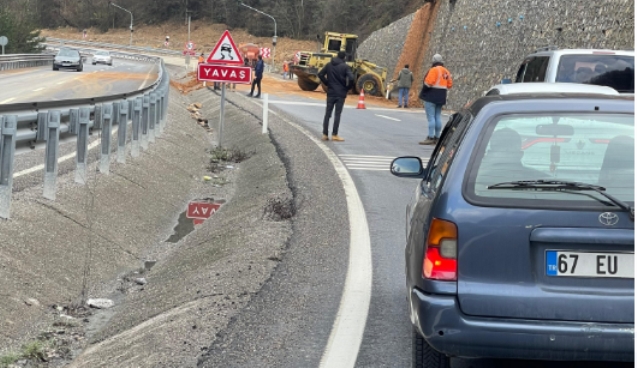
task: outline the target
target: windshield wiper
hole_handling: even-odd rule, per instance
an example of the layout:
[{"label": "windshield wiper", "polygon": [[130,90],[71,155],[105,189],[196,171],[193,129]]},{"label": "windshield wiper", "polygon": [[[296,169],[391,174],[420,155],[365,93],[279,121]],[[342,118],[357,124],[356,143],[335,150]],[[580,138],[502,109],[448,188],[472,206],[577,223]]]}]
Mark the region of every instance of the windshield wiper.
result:
[{"label": "windshield wiper", "polygon": [[528,180],[524,181],[515,181],[498,183],[487,187],[487,189],[536,189],[556,191],[568,190],[579,191],[594,191],[603,196],[618,207],[630,214],[631,220],[634,220],[634,208],[606,192],[606,188],[601,186],[586,183],[566,181],[548,180]]}]

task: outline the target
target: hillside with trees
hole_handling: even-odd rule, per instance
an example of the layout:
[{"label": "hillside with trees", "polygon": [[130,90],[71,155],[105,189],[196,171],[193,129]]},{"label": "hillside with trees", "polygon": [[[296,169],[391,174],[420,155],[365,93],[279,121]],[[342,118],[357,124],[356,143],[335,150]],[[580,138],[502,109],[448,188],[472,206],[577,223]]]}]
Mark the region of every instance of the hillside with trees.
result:
[{"label": "hillside with trees", "polygon": [[[277,35],[300,39],[312,39],[326,31],[357,33],[363,38],[375,30],[383,27],[398,19],[415,11],[428,0],[242,0],[246,4],[271,15],[277,20]],[[133,13],[135,25],[155,25],[167,22],[185,20],[187,10],[191,12],[192,19],[225,25],[229,28],[243,28],[257,36],[272,36],[274,25],[271,19],[241,6],[240,0],[113,0],[115,4],[129,10]],[[47,29],[67,26],[79,29],[92,28],[105,32],[113,28],[127,28],[130,23],[130,14],[109,5],[110,0],[1,0],[0,5],[0,15],[4,11],[11,19],[28,20],[28,24],[36,28]],[[0,19],[0,31],[3,25]]]}]

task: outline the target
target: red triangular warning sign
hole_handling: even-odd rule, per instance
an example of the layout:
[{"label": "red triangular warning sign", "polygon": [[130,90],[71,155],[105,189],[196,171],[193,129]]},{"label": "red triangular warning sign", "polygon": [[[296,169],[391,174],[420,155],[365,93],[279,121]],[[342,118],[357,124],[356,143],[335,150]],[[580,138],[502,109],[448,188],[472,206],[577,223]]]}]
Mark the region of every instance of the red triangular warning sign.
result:
[{"label": "red triangular warning sign", "polygon": [[214,63],[233,64],[244,65],[241,55],[228,30],[225,30],[223,34],[210,54],[207,59],[207,63]]}]

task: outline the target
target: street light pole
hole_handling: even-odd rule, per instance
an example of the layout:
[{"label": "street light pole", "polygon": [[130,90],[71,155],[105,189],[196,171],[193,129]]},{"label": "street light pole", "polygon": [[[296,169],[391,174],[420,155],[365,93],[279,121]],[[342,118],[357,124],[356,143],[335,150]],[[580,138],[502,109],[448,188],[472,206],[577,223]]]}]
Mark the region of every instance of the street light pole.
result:
[{"label": "street light pole", "polygon": [[257,9],[254,8],[247,5],[242,2],[240,2],[240,6],[241,5],[261,14],[266,16],[270,18],[274,21],[274,26],[273,47],[272,57],[273,67],[276,72],[275,54],[276,54],[277,31],[277,25],[276,21],[274,17]]},{"label": "street light pole", "polygon": [[186,41],[190,42],[191,40],[191,15],[192,11],[186,10],[188,22],[188,40]]},{"label": "street light pole", "polygon": [[133,28],[133,15],[130,11],[119,6],[111,1],[110,3],[109,1],[109,5],[112,5],[116,7],[129,13],[131,17],[130,30],[130,46],[132,46]]}]

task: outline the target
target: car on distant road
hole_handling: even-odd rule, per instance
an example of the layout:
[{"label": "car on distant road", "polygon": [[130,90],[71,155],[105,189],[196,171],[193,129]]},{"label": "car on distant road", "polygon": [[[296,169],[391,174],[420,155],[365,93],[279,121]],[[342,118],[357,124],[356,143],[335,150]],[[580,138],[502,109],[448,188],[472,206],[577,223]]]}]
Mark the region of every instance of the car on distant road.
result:
[{"label": "car on distant road", "polygon": [[634,81],[635,55],[633,51],[584,49],[558,49],[554,47],[545,47],[526,57],[518,69],[515,79],[515,83],[543,82],[555,83],[553,82],[588,84],[606,86],[616,89],[619,93],[624,94],[634,95]]},{"label": "car on distant road", "polygon": [[78,50],[69,48],[61,48],[54,58],[52,70],[56,71],[61,68],[66,69],[74,69],[80,72],[83,70],[83,58]]},{"label": "car on distant road", "polygon": [[95,53],[92,59],[92,65],[95,65],[99,63],[109,65],[107,66],[112,66],[113,62],[112,57],[108,51],[100,50]]},{"label": "car on distant road", "polygon": [[497,95],[526,94],[538,94],[549,93],[553,94],[558,93],[581,94],[592,94],[615,95],[619,95],[618,91],[610,87],[593,85],[585,85],[573,83],[518,83],[514,84],[501,84],[493,86],[485,94],[486,96]]},{"label": "car on distant road", "polygon": [[634,101],[631,97],[594,94],[500,94],[480,98],[451,117],[426,167],[418,157],[398,157],[389,168],[395,176],[419,179],[414,197],[406,210],[405,274],[411,321],[413,326],[412,363],[413,368],[449,368],[450,357],[586,361],[634,361]]}]

